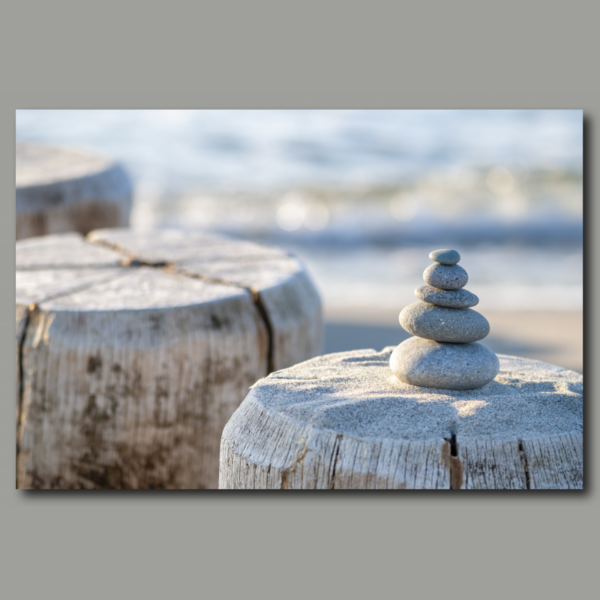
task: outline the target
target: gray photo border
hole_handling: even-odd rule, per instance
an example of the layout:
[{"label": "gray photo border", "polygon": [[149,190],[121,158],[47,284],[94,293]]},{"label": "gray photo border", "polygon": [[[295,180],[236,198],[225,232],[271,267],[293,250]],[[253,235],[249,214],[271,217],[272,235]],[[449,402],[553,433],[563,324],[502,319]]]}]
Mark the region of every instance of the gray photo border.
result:
[{"label": "gray photo border", "polygon": [[[114,2],[85,5],[68,1],[35,7],[28,2],[3,10],[1,119],[2,135],[2,298],[3,379],[6,390],[1,422],[1,544],[4,572],[0,586],[8,598],[102,598],[110,595],[151,598],[193,594],[203,597],[364,597],[444,597],[479,598],[520,597],[588,597],[595,571],[599,528],[597,443],[593,442],[600,412],[594,407],[597,383],[594,371],[598,324],[592,308],[599,280],[591,277],[598,260],[598,212],[593,203],[593,174],[599,171],[593,143],[600,113],[600,85],[596,76],[598,9],[589,3],[503,2],[499,4],[464,1],[437,5],[373,3],[356,6],[338,1],[318,4],[262,2],[235,5],[225,2],[213,6],[168,4],[163,8],[137,1],[126,5]],[[14,355],[12,318],[14,263],[14,110],[18,108],[580,108],[585,112],[585,256],[586,490],[582,493],[402,494],[398,493],[264,494],[113,492],[19,492],[14,489]]]}]

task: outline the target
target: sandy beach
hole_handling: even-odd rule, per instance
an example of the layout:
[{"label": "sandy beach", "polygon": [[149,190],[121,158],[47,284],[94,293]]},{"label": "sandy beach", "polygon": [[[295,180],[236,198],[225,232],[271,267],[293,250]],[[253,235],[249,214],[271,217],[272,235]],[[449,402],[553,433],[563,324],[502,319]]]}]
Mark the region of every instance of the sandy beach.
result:
[{"label": "sandy beach", "polygon": [[[485,311],[484,315],[490,323],[491,333],[481,342],[497,353],[520,356],[538,360],[583,373],[583,311],[522,311]],[[386,346],[396,345],[411,336],[401,328],[398,322],[399,310],[379,309],[360,307],[351,308],[326,305],[324,309],[325,321],[325,335],[324,352],[329,353],[355,349],[370,348],[380,350]]]}]

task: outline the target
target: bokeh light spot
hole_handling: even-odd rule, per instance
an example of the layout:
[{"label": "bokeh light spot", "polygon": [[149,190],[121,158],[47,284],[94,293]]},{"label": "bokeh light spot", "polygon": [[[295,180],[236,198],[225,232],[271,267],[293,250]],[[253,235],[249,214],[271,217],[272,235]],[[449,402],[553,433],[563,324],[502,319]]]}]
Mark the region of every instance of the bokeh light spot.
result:
[{"label": "bokeh light spot", "polygon": [[402,222],[410,221],[416,216],[419,206],[417,201],[413,198],[408,198],[404,196],[395,196],[390,202],[390,212],[395,219]]},{"label": "bokeh light spot", "polygon": [[507,195],[514,191],[516,184],[515,180],[511,172],[504,167],[495,167],[488,172],[486,179],[486,183],[491,192],[497,195]]}]

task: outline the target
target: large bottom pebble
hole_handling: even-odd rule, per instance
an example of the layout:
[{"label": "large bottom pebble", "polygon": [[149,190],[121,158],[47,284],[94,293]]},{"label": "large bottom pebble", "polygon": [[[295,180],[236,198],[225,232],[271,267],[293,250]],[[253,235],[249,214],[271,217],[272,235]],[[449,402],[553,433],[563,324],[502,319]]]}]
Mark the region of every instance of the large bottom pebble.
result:
[{"label": "large bottom pebble", "polygon": [[480,388],[493,380],[498,373],[500,367],[498,358],[489,348],[477,342],[457,344],[451,343],[441,343],[416,337],[412,337],[400,344],[391,355],[390,366],[393,372],[401,381],[416,386],[455,390],[467,390]]}]

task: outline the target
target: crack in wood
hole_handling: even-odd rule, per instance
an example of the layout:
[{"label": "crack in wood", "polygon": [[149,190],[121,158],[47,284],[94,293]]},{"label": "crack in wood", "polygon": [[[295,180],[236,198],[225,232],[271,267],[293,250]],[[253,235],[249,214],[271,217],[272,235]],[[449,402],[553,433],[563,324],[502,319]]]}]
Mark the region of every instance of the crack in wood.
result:
[{"label": "crack in wood", "polygon": [[91,241],[85,237],[83,241],[95,246],[100,246],[120,253],[126,256],[120,261],[120,267],[128,267],[135,268],[142,267],[171,269],[173,265],[167,261],[149,261],[141,259],[117,244],[100,239]]},{"label": "crack in wood", "polygon": [[456,436],[457,435],[453,434],[452,435],[449,441],[450,441],[450,446],[451,456],[454,457],[458,457],[458,446],[456,440]]},{"label": "crack in wood", "polygon": [[126,267],[130,267],[134,268],[139,267],[162,268],[169,268],[173,266],[166,261],[146,261],[132,257],[127,257],[121,260],[121,266]]},{"label": "crack in wood", "polygon": [[[24,375],[23,354],[29,328],[31,326],[33,315],[39,312],[39,305],[43,303],[93,288],[93,287],[107,283],[107,282],[121,277],[125,274],[114,274],[104,279],[87,283],[69,290],[48,295],[41,301],[30,304],[27,308],[27,312],[24,321],[22,334],[18,342],[18,348],[17,352],[18,360],[18,392],[17,396],[18,410],[16,426],[16,463],[18,469],[18,461],[20,453],[20,432],[23,425],[23,406],[24,384]],[[19,482],[17,477],[17,489],[19,489]]]},{"label": "crack in wood", "polygon": [[531,489],[531,485],[529,468],[528,461],[523,442],[522,440],[519,440],[518,448],[519,456],[525,474],[526,482],[526,489]]},{"label": "crack in wood", "polygon": [[442,448],[442,458],[450,476],[450,489],[462,489],[464,482],[464,467],[459,455],[459,445],[456,439],[456,434],[453,432],[450,438],[444,438],[445,442]]},{"label": "crack in wood", "polygon": [[[22,420],[22,413],[24,386],[23,350],[28,330],[33,312],[37,310],[37,305],[32,305],[28,307],[24,321],[22,333],[18,345],[18,393],[17,400],[18,404],[17,409],[16,440],[16,456],[17,462],[20,452],[20,441],[19,432],[21,428]],[[17,478],[16,487],[19,487]]]},{"label": "crack in wood", "polygon": [[259,293],[252,290],[250,290],[256,308],[265,326],[267,334],[267,375],[275,371],[274,358],[274,338],[272,322],[271,322],[269,314]]},{"label": "crack in wood", "polygon": [[106,240],[101,239],[91,240],[86,236],[83,241],[91,245],[104,247],[118,252],[123,254],[131,260],[136,260],[136,256],[129,252],[128,252],[122,247],[115,243],[110,242]]},{"label": "crack in wood", "polygon": [[335,478],[339,454],[342,436],[341,434],[338,434],[334,443],[334,452],[332,453],[333,457],[333,465],[331,469],[331,479],[329,489],[334,489],[335,482]]}]

